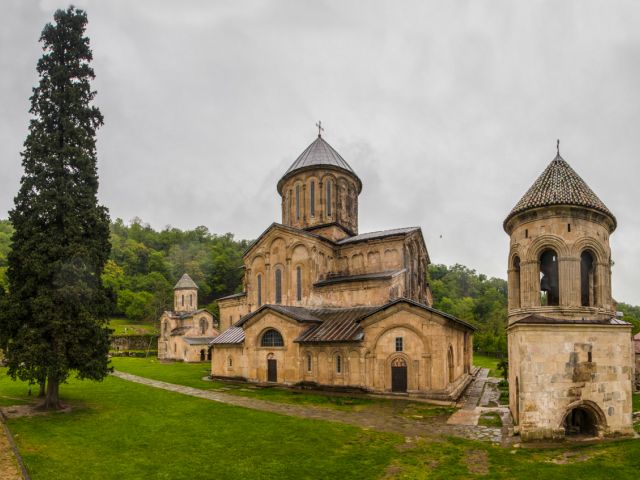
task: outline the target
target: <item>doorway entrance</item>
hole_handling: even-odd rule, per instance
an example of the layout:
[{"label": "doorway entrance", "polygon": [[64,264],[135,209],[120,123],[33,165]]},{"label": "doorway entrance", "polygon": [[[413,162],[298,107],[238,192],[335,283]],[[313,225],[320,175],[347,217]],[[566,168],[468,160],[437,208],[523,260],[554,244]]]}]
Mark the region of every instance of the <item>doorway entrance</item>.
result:
[{"label": "doorway entrance", "polygon": [[567,414],[564,421],[565,435],[570,436],[574,435],[597,436],[597,420],[594,414],[586,408],[576,407]]},{"label": "doorway entrance", "polygon": [[397,358],[392,361],[391,368],[392,392],[407,392],[407,365],[406,361],[402,358]]},{"label": "doorway entrance", "polygon": [[267,359],[267,381],[270,382],[277,382],[277,361],[273,356],[273,354],[270,354]]}]

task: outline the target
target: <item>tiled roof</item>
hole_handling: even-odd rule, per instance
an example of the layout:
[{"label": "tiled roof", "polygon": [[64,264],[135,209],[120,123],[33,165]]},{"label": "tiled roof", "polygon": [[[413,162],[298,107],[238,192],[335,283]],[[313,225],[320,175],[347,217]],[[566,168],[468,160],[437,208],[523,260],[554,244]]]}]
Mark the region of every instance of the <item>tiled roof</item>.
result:
[{"label": "tiled roof", "polygon": [[562,157],[558,154],[514,207],[505,220],[504,225],[514,216],[524,211],[536,208],[555,205],[562,205],[581,206],[599,211],[611,217],[615,225],[616,221],[615,217],[584,181]]},{"label": "tiled roof", "polygon": [[240,327],[232,326],[218,336],[211,340],[210,345],[240,344],[244,341],[244,330]]},{"label": "tiled roof", "polygon": [[371,307],[335,308],[309,309],[322,323],[310,327],[296,339],[297,342],[306,343],[331,342],[350,342],[362,340],[364,334],[359,321],[373,312],[377,311],[380,307],[375,306]]},{"label": "tiled roof", "polygon": [[192,345],[208,345],[217,337],[184,337],[183,339],[187,344]]},{"label": "tiled roof", "polygon": [[406,271],[406,269],[402,269],[398,270],[386,271],[381,272],[362,274],[358,275],[340,276],[328,277],[327,279],[316,282],[313,286],[318,287],[330,285],[338,283],[356,282],[360,281],[379,280],[385,280],[390,279]]},{"label": "tiled roof", "polygon": [[534,314],[525,317],[514,322],[514,324],[566,324],[589,325],[614,325],[627,326],[632,324],[616,318],[596,319],[558,319]]},{"label": "tiled roof", "polygon": [[177,318],[182,320],[188,318],[190,318],[198,314],[205,312],[211,314],[205,309],[196,309],[198,310],[190,311],[170,311],[166,312],[167,314],[173,318]]},{"label": "tiled roof", "polygon": [[408,227],[404,228],[392,229],[388,230],[371,232],[360,234],[352,237],[348,237],[335,243],[339,245],[343,245],[356,242],[370,240],[392,236],[401,235],[405,235],[415,231],[420,230],[420,227]]},{"label": "tiled roof", "polygon": [[237,322],[233,325],[240,327],[246,323],[255,316],[266,309],[270,309],[280,313],[301,322],[320,322],[321,320],[312,313],[312,309],[302,307],[271,304],[265,304],[256,310],[244,316]]},{"label": "tiled roof", "polygon": [[233,294],[218,298],[216,301],[226,300],[244,297],[245,296],[247,295],[246,292],[241,292],[239,293]]},{"label": "tiled roof", "polygon": [[174,287],[174,290],[183,289],[198,289],[198,287],[195,283],[187,273],[184,273],[183,275]]},{"label": "tiled roof", "polygon": [[177,327],[171,330],[170,335],[173,336],[178,336],[182,335],[188,331],[191,327],[189,326],[179,326],[181,327]]},{"label": "tiled roof", "polygon": [[280,194],[283,181],[297,171],[320,167],[338,169],[346,171],[356,177],[358,184],[358,191],[361,191],[362,185],[360,180],[346,161],[342,158],[340,154],[336,151],[320,136],[310,144],[294,162],[285,173],[278,183],[277,189]]}]

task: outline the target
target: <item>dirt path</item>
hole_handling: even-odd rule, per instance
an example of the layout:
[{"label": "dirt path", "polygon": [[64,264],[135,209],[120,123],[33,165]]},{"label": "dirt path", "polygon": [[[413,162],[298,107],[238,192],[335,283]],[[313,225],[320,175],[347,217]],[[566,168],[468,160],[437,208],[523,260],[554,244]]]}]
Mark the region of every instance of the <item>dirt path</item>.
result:
[{"label": "dirt path", "polygon": [[157,388],[240,407],[297,417],[330,421],[353,425],[368,429],[402,434],[406,437],[428,437],[449,435],[472,439],[500,442],[501,438],[501,429],[497,428],[462,425],[449,425],[442,421],[430,421],[431,419],[415,419],[399,415],[390,407],[371,408],[361,411],[343,411],[320,407],[285,404],[234,395],[216,391],[210,391],[158,381],[118,371],[114,371],[112,375],[121,379]]},{"label": "dirt path", "polygon": [[5,426],[0,418],[0,480],[24,480],[22,474],[7,435],[5,428]]}]

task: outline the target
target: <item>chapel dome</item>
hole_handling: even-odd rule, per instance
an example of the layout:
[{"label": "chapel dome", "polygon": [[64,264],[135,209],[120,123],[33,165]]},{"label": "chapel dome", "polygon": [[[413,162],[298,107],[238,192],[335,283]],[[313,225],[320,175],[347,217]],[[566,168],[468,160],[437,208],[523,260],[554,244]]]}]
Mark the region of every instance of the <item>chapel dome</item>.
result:
[{"label": "chapel dome", "polygon": [[300,172],[319,168],[334,170],[345,172],[353,176],[356,181],[358,193],[362,191],[362,182],[350,166],[338,152],[319,135],[317,139],[308,146],[293,163],[278,182],[277,187],[278,194],[282,194],[282,188],[285,181]]},{"label": "chapel dome", "polygon": [[598,211],[610,218],[613,224],[613,230],[616,226],[616,219],[613,214],[591,189],[586,183],[558,153],[553,160],[513,208],[506,218],[503,224],[506,230],[508,222],[514,217],[523,212],[543,207],[556,206],[577,206]]}]

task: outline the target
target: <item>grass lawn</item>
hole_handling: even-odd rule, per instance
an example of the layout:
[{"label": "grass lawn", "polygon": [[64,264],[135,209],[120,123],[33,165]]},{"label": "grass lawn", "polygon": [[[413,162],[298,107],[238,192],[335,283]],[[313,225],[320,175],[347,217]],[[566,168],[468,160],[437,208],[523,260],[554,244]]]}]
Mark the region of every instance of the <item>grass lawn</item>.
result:
[{"label": "grass lawn", "polygon": [[502,427],[502,422],[501,418],[499,414],[494,412],[486,412],[481,415],[478,422],[478,425],[492,427]]},{"label": "grass lawn", "polygon": [[130,319],[122,318],[111,318],[108,324],[109,328],[114,329],[113,335],[131,335],[154,334],[158,333],[157,329],[154,323],[138,322]]},{"label": "grass lawn", "polygon": [[[155,389],[111,377],[100,383],[71,381],[61,387],[62,399],[74,407],[73,412],[9,420],[8,425],[14,435],[32,478],[36,480],[148,478],[163,479],[394,479],[450,479],[482,477],[496,479],[573,479],[596,478],[636,479],[640,463],[640,440],[628,440],[589,446],[536,449],[532,448],[504,449],[491,444],[457,439],[407,441],[398,435],[367,431],[351,426],[301,419],[245,409]],[[27,385],[10,381],[0,368],[0,392],[5,395],[25,398]]]},{"label": "grass lawn", "polygon": [[222,389],[227,393],[277,402],[284,403],[314,405],[345,410],[355,410],[376,403],[382,403],[388,400],[345,395],[335,395],[288,389],[276,387],[266,388],[261,388],[242,382],[227,382],[203,380],[201,379],[210,374],[210,363],[187,363],[177,362],[163,363],[154,358],[113,357],[111,362],[115,369],[144,377],[176,384],[209,390],[218,390]]},{"label": "grass lawn", "polygon": [[474,354],[473,357],[473,365],[479,367],[486,368],[490,368],[489,376],[494,377],[503,378],[500,372],[497,368],[497,366],[500,361],[500,359],[493,357],[485,356]]}]

